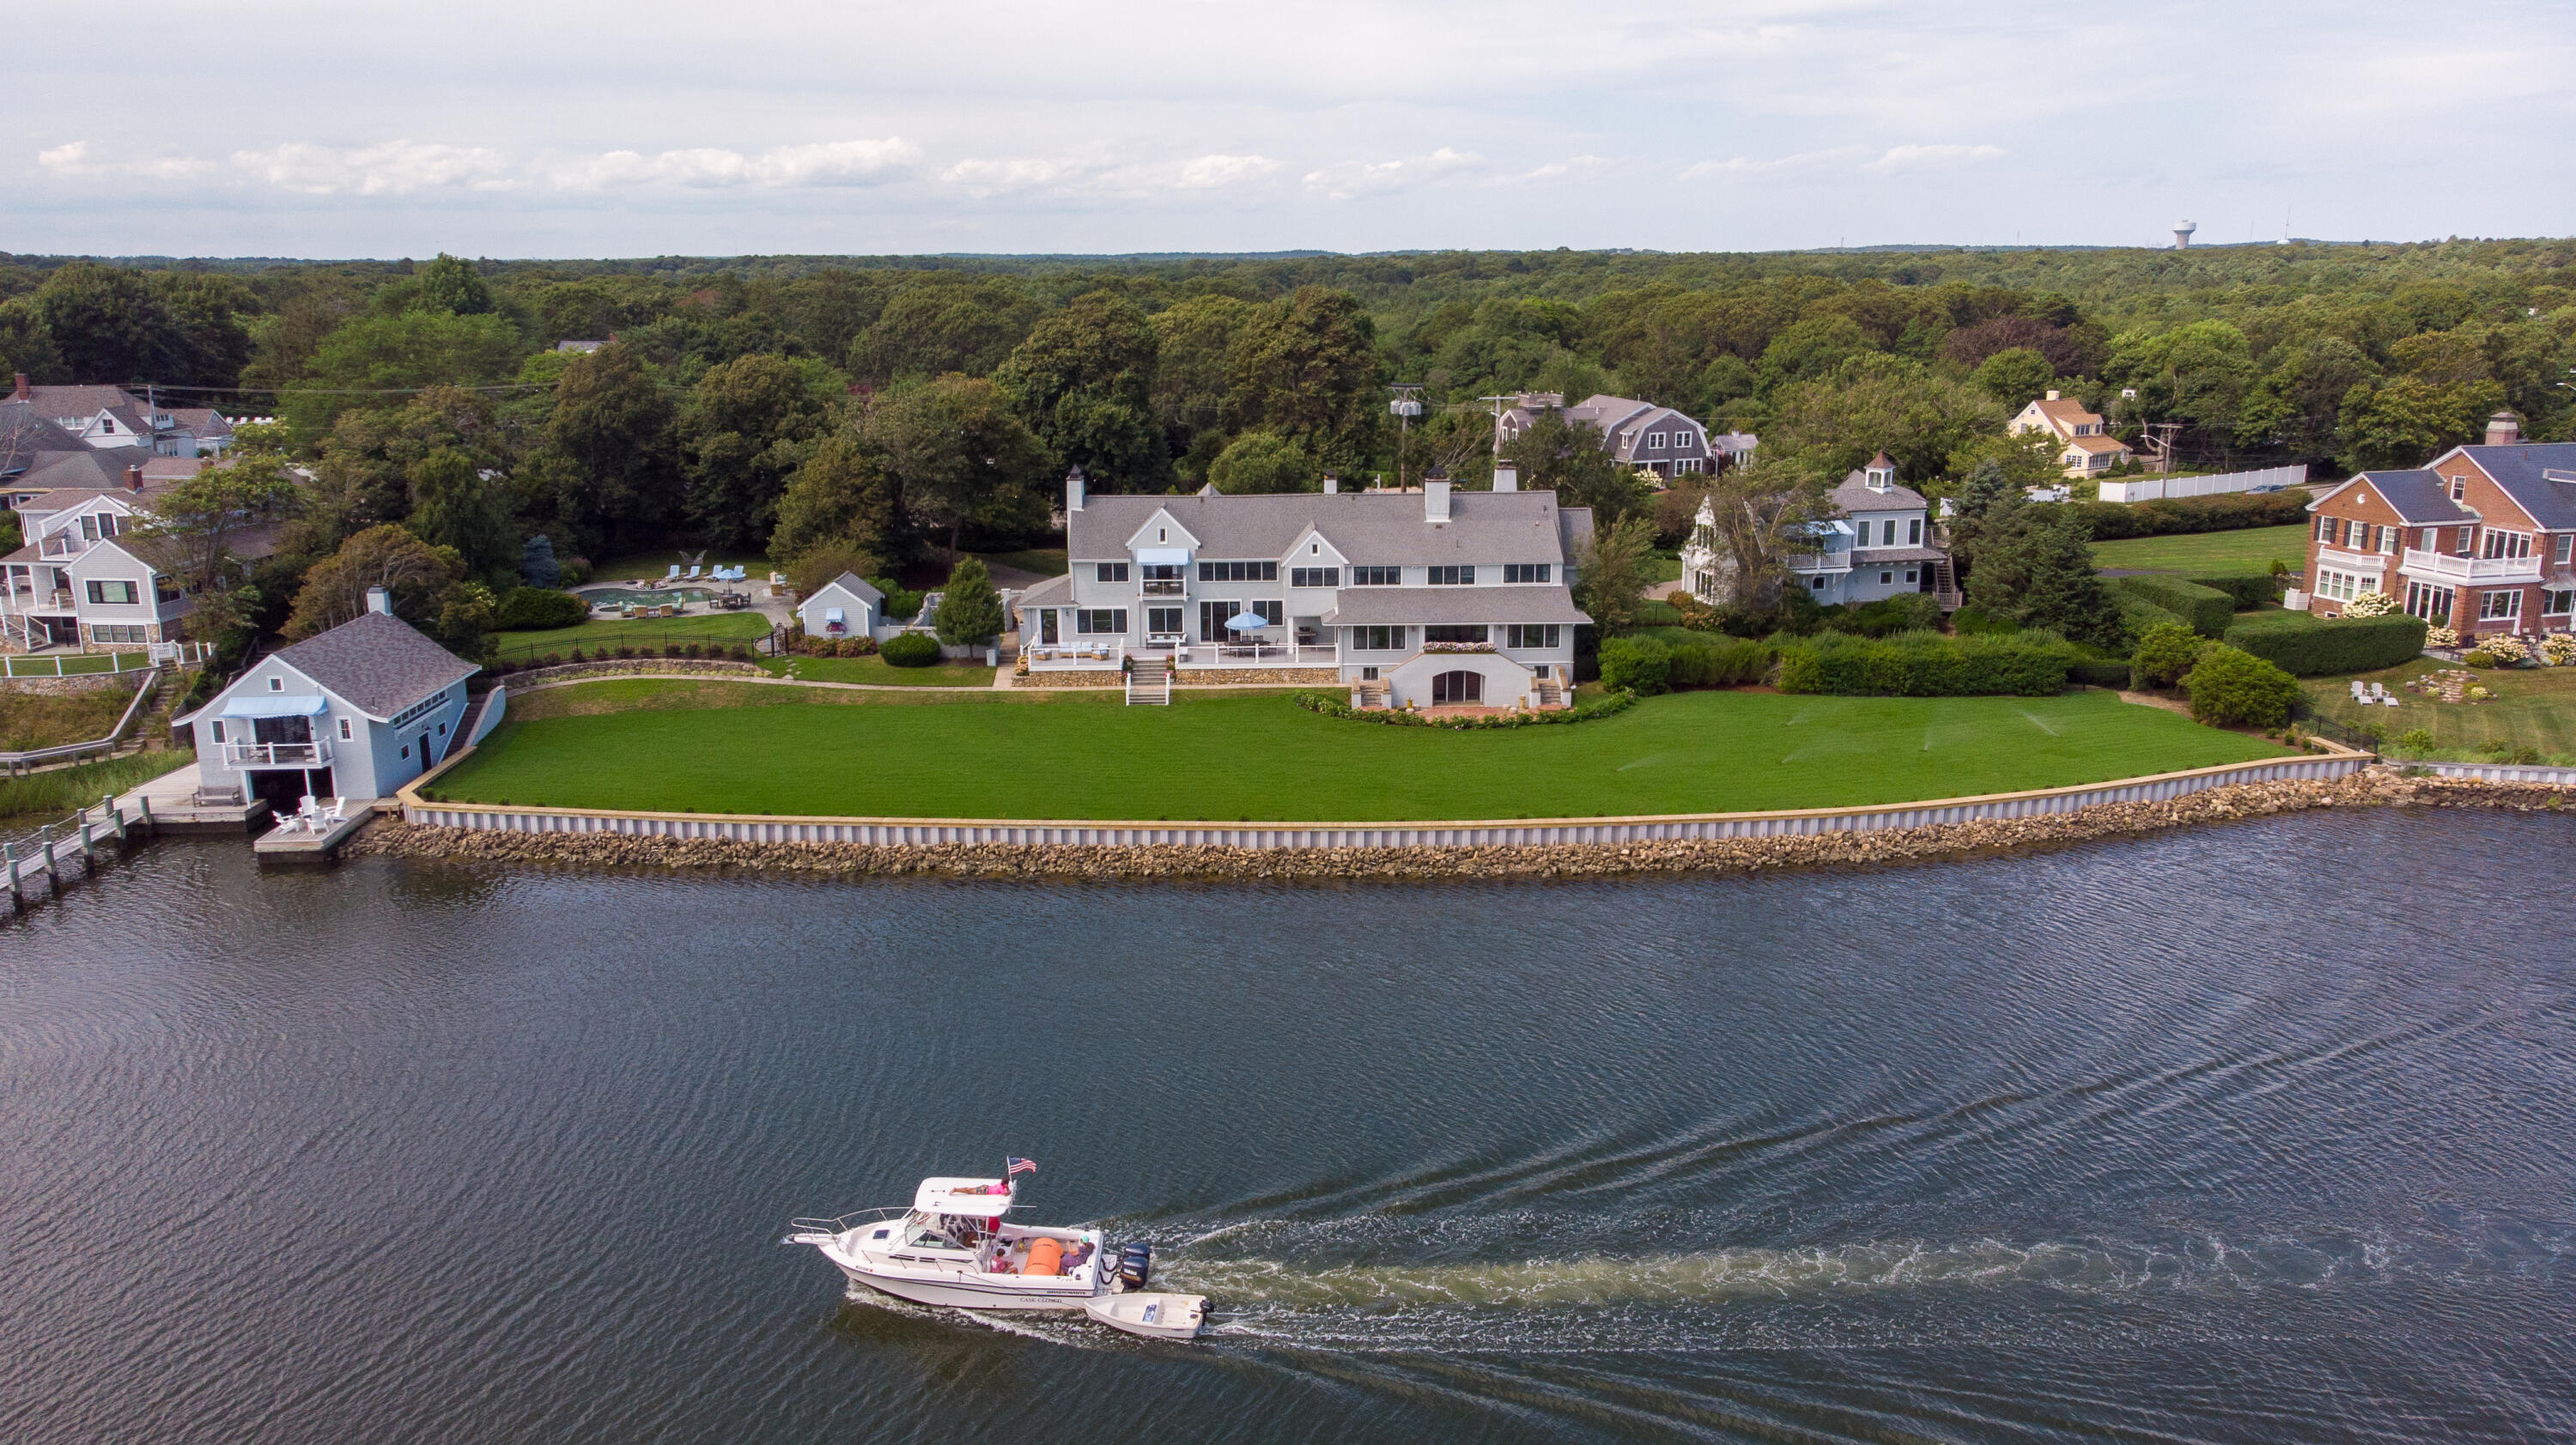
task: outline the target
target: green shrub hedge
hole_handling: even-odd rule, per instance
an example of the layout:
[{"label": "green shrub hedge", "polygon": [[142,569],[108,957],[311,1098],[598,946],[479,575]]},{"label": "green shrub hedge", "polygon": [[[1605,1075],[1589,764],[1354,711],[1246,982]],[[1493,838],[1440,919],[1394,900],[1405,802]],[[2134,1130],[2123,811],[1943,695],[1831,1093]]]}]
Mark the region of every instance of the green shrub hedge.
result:
[{"label": "green shrub hedge", "polygon": [[1873,641],[1831,631],[1804,638],[1774,638],[1780,660],[1779,690],[1789,693],[1925,696],[2013,695],[2044,696],[2064,691],[2070,668],[2080,659],[2076,648],[2051,632],[2029,631],[2015,634],[1954,637],[1915,631]]},{"label": "green shrub hedge", "polygon": [[1599,678],[1605,688],[1615,691],[1628,690],[1642,697],[1669,691],[1672,651],[1664,642],[1651,637],[1632,636],[1607,639],[1599,647]]},{"label": "green shrub hedge", "polygon": [[2308,676],[2376,670],[2401,664],[2421,654],[2428,625],[2423,620],[2402,614],[2363,619],[2321,619],[2304,612],[2255,613],[2225,629],[2224,642],[2273,663],[2293,675]]},{"label": "green shrub hedge", "polygon": [[2228,593],[2239,611],[2252,610],[2277,600],[2280,586],[2267,574],[2215,577],[2198,577],[2188,579],[2192,584]]},{"label": "green shrub hedge", "polygon": [[2103,541],[2123,538],[2230,530],[2305,523],[2308,494],[2302,489],[2266,494],[2223,494],[2198,498],[2166,499],[2133,504],[2101,503],[2069,503],[2090,528],[2092,540]]},{"label": "green shrub hedge", "polygon": [[2132,686],[2132,666],[2126,662],[2082,659],[2074,662],[2068,668],[2066,679],[2070,685],[2083,685],[2126,690]]},{"label": "green shrub hedge", "polygon": [[888,666],[914,668],[931,666],[939,661],[941,649],[936,639],[926,634],[906,633],[886,640],[878,651]]},{"label": "green shrub hedge", "polygon": [[2181,619],[2201,636],[2214,639],[2224,635],[2236,611],[2233,597],[2225,592],[2165,574],[2150,574],[2109,579],[2112,589],[2142,598]]},{"label": "green shrub hedge", "polygon": [[2111,597],[2119,609],[2132,644],[2160,625],[2173,625],[2193,630],[2189,620],[2140,594],[2121,588],[2109,588]]},{"label": "green shrub hedge", "polygon": [[1761,683],[1768,674],[1774,655],[1772,649],[1756,639],[1716,636],[1671,646],[1668,682],[1676,688],[1713,688],[1743,686]]},{"label": "green shrub hedge", "polygon": [[504,595],[495,613],[493,628],[498,631],[522,631],[553,630],[578,626],[587,620],[591,609],[585,600],[568,592],[524,585],[512,588]]},{"label": "green shrub hedge", "polygon": [[2279,727],[2285,723],[2299,696],[2299,687],[2291,675],[2269,661],[2225,644],[2203,648],[2192,671],[2180,680],[2196,720],[2220,726]]}]

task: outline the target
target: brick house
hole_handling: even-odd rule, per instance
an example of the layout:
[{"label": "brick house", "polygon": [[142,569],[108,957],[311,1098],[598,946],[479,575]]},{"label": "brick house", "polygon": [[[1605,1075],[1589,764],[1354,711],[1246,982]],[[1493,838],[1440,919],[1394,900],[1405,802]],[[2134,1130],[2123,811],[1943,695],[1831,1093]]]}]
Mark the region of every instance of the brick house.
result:
[{"label": "brick house", "polygon": [[2489,423],[2484,444],[2455,447],[2420,469],[2361,473],[2308,504],[2314,519],[2308,545],[2309,611],[2320,616],[2339,616],[2345,603],[2364,592],[2386,592],[2408,613],[2464,633],[2540,634],[2576,628],[2576,443],[2524,443],[2515,416],[2499,412]]}]

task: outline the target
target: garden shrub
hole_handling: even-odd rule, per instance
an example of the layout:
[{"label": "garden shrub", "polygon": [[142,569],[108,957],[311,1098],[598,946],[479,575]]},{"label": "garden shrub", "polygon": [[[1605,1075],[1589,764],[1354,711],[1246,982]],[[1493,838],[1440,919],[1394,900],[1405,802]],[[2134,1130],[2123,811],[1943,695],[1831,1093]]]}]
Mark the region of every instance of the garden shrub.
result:
[{"label": "garden shrub", "polygon": [[1937,598],[1920,592],[1889,597],[1862,605],[1833,624],[1839,629],[1870,637],[1882,637],[1905,631],[1938,630],[1942,616]]},{"label": "garden shrub", "polygon": [[569,661],[574,664],[583,663],[586,659],[584,650],[576,645],[570,653]]},{"label": "garden shrub", "polygon": [[1992,633],[2011,633],[2019,630],[2015,624],[1995,617],[1981,605],[1970,603],[1954,611],[1950,618],[1952,629],[1960,635],[1970,635]]},{"label": "garden shrub", "polygon": [[1759,684],[1767,675],[1774,657],[1771,649],[1757,640],[1731,637],[1714,637],[1671,646],[1668,682],[1672,687],[1719,688]]},{"label": "garden shrub", "polygon": [[2503,665],[2518,665],[2529,660],[2531,656],[2531,648],[2517,637],[2509,635],[2497,635],[2482,639],[2478,645]]},{"label": "garden shrub", "polygon": [[2193,669],[2206,640],[2186,625],[2179,623],[2164,623],[2149,629],[2140,639],[2131,661],[2137,680],[2153,686],[2172,686]]},{"label": "garden shrub", "polygon": [[1600,680],[1610,690],[1630,690],[1641,696],[1655,695],[1669,690],[1672,652],[1662,641],[1649,637],[1616,637],[1603,642],[1599,652]]},{"label": "garden shrub", "polygon": [[[550,652],[544,656],[544,663],[548,666],[560,665],[564,660],[560,653]],[[576,660],[579,654],[576,653]]]},{"label": "garden shrub", "polygon": [[2233,600],[2236,611],[2255,610],[2278,599],[2280,588],[2270,575],[2236,575],[2238,576],[2196,577],[2187,579],[2191,584],[2227,593]]},{"label": "garden shrub", "polygon": [[2012,695],[2045,696],[2064,691],[2070,667],[2080,658],[2075,647],[2052,633],[2035,630],[2003,636],[1944,637],[1930,632],[1910,632],[1875,641],[1833,631],[1809,638],[1775,638],[1780,657],[1779,690],[1789,693],[1926,696]]},{"label": "garden shrub", "polygon": [[2386,616],[2398,611],[2398,603],[2389,593],[2374,590],[2361,592],[2345,603],[2341,610],[2342,617],[2356,619]]},{"label": "garden shrub", "polygon": [[2261,613],[2237,620],[2226,629],[2223,640],[2231,646],[2268,660],[2293,675],[2306,676],[2371,671],[2399,665],[2421,654],[2427,629],[2423,620],[2403,614],[2363,619],[2322,619],[2304,612]]},{"label": "garden shrub", "polygon": [[584,599],[560,590],[521,585],[510,589],[504,594],[494,616],[493,631],[525,631],[548,630],[577,626],[587,620],[591,609]]},{"label": "garden shrub", "polygon": [[933,638],[925,634],[907,633],[887,640],[879,649],[884,660],[889,666],[910,668],[927,667],[938,663],[940,656],[940,644]]},{"label": "garden shrub", "polygon": [[2426,634],[2425,645],[2430,648],[2454,648],[2460,645],[2462,638],[2460,633],[2448,627],[2436,626],[2428,629]]},{"label": "garden shrub", "polygon": [[891,578],[879,577],[868,579],[883,595],[881,614],[884,621],[891,623],[911,622],[919,616],[925,593],[903,589]]},{"label": "garden shrub", "polygon": [[2234,597],[2225,592],[2161,573],[2110,579],[2113,590],[2141,598],[2181,618],[2203,637],[2217,639],[2227,630],[2236,610]]},{"label": "garden shrub", "polygon": [[2433,735],[2428,729],[2416,728],[2403,733],[2398,740],[2400,746],[2412,752],[2428,752],[2436,745]]},{"label": "garden shrub", "polygon": [[2181,680],[2195,719],[2212,725],[2276,728],[2285,724],[2300,693],[2293,675],[2260,656],[2226,644],[2205,647],[2193,669]]},{"label": "garden shrub", "polygon": [[2096,659],[2079,659],[2068,666],[2067,681],[2070,685],[2083,685],[2125,690],[2132,685],[2133,667],[2125,661]]},{"label": "garden shrub", "polygon": [[617,656],[622,660],[634,658],[636,654],[635,647],[622,644],[617,649]]},{"label": "garden shrub", "polygon": [[2562,666],[2576,664],[2576,634],[2552,633],[2543,638],[2539,648],[2540,654],[2553,665]]},{"label": "garden shrub", "polygon": [[2120,611],[2126,632],[2133,642],[2158,626],[2173,625],[2191,629],[2192,625],[2188,619],[2134,592],[2115,587],[2110,589],[2110,594]]},{"label": "garden shrub", "polygon": [[1635,693],[1614,690],[1602,697],[1567,708],[1546,711],[1526,710],[1434,717],[1398,708],[1359,710],[1340,697],[1324,692],[1302,691],[1290,695],[1294,705],[1330,717],[1400,726],[1434,727],[1455,730],[1484,730],[1580,723],[1621,713],[1637,701]]}]

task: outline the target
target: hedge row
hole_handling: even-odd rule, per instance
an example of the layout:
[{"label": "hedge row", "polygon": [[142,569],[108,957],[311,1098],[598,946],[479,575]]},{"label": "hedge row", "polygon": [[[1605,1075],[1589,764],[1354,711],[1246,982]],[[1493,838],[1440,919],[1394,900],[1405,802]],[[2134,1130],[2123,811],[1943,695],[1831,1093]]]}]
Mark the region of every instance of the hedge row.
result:
[{"label": "hedge row", "polygon": [[1651,697],[1677,687],[1729,687],[1760,683],[1768,673],[1773,649],[1755,640],[1713,635],[1670,644],[1651,636],[1619,637],[1602,642],[1599,652],[1599,676],[1605,687]]},{"label": "hedge row", "polygon": [[1621,690],[1573,707],[1550,711],[1509,711],[1478,715],[1456,715],[1433,717],[1397,708],[1361,710],[1333,694],[1311,691],[1294,692],[1291,700],[1299,707],[1330,717],[1400,726],[1436,727],[1452,730],[1484,730],[1579,723],[1623,712],[1637,700],[1634,693]]},{"label": "hedge row", "polygon": [[2108,579],[2113,589],[2141,598],[2181,619],[2201,636],[2216,639],[2225,633],[2237,609],[2235,599],[2228,592],[2165,574],[2151,574]]},{"label": "hedge row", "polygon": [[2079,660],[2070,664],[2067,673],[2067,681],[2072,684],[2127,690],[2132,686],[2132,665],[2127,661]]},{"label": "hedge row", "polygon": [[2267,574],[2215,577],[2195,577],[2186,579],[2196,585],[2227,593],[2238,611],[2253,610],[2277,601],[2280,593],[2280,585]]},{"label": "hedge row", "polygon": [[2375,670],[2401,664],[2421,654],[2428,625],[2423,620],[2402,614],[2362,619],[2322,619],[2303,612],[2258,613],[2227,628],[2224,642],[2266,660],[2298,677]]},{"label": "hedge row", "polygon": [[2222,494],[2199,498],[2165,499],[2133,504],[2101,503],[2070,503],[2091,530],[2093,540],[2205,532],[2304,523],[2309,495],[2303,488],[2268,494]]},{"label": "hedge row", "polygon": [[495,631],[530,631],[553,630],[578,626],[589,618],[591,607],[585,599],[564,591],[519,585],[504,594],[496,611],[493,626]]},{"label": "hedge row", "polygon": [[2045,696],[2063,692],[2078,649],[2050,632],[2032,631],[2014,634],[1951,637],[1920,631],[1872,641],[1829,631],[1810,637],[1774,638],[1780,657],[1779,688],[1784,693],[1926,696],[2010,695]]}]

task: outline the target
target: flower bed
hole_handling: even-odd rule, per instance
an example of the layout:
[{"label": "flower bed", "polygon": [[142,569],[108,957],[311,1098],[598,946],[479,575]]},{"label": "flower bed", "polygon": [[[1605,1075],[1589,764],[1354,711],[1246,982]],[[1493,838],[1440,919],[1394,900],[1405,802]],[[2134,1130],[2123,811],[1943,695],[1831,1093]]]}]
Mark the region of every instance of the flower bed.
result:
[{"label": "flower bed", "polygon": [[1515,711],[1484,714],[1460,714],[1435,717],[1400,709],[1359,709],[1328,693],[1304,691],[1293,694],[1291,700],[1298,706],[1330,717],[1378,722],[1390,725],[1441,728],[1453,730],[1509,729],[1528,726],[1570,724],[1615,715],[1633,705],[1637,698],[1633,692],[1622,690],[1571,708],[1543,711]]}]

